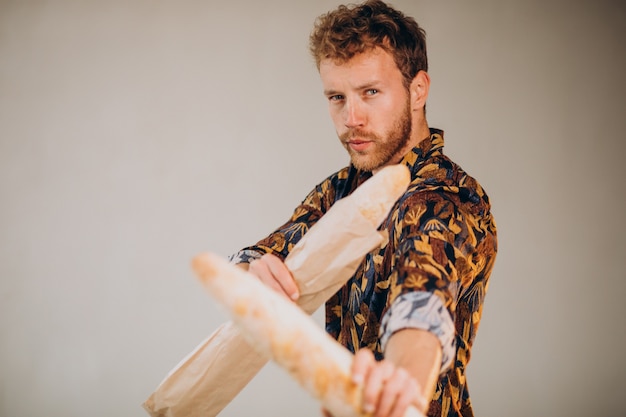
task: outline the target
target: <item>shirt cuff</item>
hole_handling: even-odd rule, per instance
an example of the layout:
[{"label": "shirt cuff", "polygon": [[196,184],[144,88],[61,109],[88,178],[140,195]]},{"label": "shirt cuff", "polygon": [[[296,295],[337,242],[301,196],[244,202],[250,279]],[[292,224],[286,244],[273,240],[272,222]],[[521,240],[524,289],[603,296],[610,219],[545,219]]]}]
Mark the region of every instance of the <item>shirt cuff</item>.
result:
[{"label": "shirt cuff", "polygon": [[253,250],[242,250],[233,254],[228,257],[228,261],[233,264],[245,263],[249,263],[254,260],[261,258],[263,254]]},{"label": "shirt cuff", "polygon": [[399,295],[383,316],[380,332],[381,347],[384,353],[389,338],[396,332],[403,329],[414,328],[428,331],[436,335],[441,343],[442,351],[442,361],[440,374],[446,372],[455,358],[455,328],[454,323],[448,311],[445,307],[440,297],[428,292],[415,291]]}]

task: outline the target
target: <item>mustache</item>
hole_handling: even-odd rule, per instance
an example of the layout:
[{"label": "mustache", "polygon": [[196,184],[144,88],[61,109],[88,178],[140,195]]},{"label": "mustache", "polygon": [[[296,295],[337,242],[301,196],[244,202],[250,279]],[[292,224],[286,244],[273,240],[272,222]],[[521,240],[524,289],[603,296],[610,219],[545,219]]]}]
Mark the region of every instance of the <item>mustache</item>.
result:
[{"label": "mustache", "polygon": [[374,133],[366,131],[359,129],[351,129],[338,136],[343,143],[345,143],[357,138],[361,139],[372,140],[379,140],[379,136]]}]

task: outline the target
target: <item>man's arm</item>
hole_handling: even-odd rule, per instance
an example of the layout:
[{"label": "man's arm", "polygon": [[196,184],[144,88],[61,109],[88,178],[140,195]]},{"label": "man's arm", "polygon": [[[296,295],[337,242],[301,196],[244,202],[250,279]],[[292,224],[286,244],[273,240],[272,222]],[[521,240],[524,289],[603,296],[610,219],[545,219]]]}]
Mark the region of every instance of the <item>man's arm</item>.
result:
[{"label": "man's arm", "polygon": [[[413,328],[396,331],[388,340],[385,351],[385,360],[377,362],[369,349],[362,349],[357,352],[353,365],[353,378],[355,382],[364,384],[363,401],[363,410],[377,417],[402,417],[409,405],[414,405],[421,413],[426,413],[436,386],[442,361],[442,351],[440,339],[429,331]],[[240,266],[257,276],[264,283],[285,296],[294,300],[298,298],[297,287],[290,273],[281,260],[273,255],[266,255],[248,265],[244,264]]]},{"label": "man's arm", "polygon": [[353,367],[353,379],[357,382],[364,382],[363,408],[365,412],[372,412],[375,417],[402,417],[408,406],[413,404],[421,413],[426,413],[436,386],[440,370],[442,353],[441,345],[437,336],[425,330],[409,328],[398,331],[391,336],[386,347],[384,361],[376,362],[371,351],[367,349],[361,349],[356,354]]},{"label": "man's arm", "polygon": [[422,412],[426,412],[431,399],[435,391],[436,385],[440,372],[442,360],[442,350],[440,341],[436,335],[425,330],[419,329],[405,329],[395,333],[390,338],[386,348],[385,357],[397,366],[406,369],[410,374],[418,383],[420,387],[420,396],[425,402]]}]

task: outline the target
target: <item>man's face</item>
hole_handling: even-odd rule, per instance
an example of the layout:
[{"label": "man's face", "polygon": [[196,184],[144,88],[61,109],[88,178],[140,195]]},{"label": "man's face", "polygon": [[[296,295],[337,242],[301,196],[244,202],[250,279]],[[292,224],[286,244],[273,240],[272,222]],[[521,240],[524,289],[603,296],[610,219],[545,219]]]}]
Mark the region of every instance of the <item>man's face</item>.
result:
[{"label": "man's face", "polygon": [[329,101],[329,111],[339,138],[351,157],[351,162],[356,168],[368,171],[373,171],[387,165],[397,163],[410,148],[412,124],[409,94],[403,82],[403,78],[391,55],[380,48],[357,55],[347,62],[339,64],[331,60],[322,60],[320,64],[320,72],[325,94]]}]

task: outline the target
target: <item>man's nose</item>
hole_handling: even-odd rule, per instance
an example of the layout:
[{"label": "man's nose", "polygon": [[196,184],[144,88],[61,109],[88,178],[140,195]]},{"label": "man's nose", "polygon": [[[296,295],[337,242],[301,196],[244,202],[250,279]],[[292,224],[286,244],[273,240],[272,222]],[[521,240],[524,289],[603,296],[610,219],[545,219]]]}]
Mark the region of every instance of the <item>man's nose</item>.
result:
[{"label": "man's nose", "polygon": [[346,127],[351,128],[363,126],[365,121],[365,115],[361,105],[357,100],[351,99],[353,100],[347,100],[346,104],[344,108],[344,123]]}]

